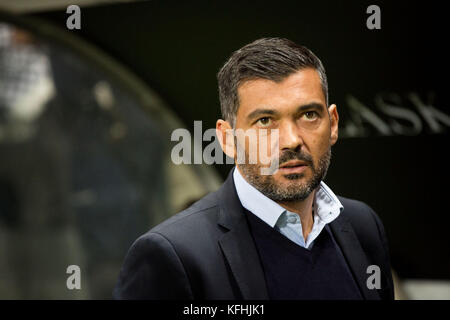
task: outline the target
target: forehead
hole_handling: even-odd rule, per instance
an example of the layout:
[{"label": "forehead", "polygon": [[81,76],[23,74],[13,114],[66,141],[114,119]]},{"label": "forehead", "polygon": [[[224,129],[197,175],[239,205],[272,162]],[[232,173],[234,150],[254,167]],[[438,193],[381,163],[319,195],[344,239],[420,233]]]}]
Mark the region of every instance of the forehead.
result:
[{"label": "forehead", "polygon": [[314,69],[308,68],[296,72],[279,82],[263,79],[248,80],[238,87],[239,103],[238,116],[244,116],[256,108],[263,107],[275,108],[281,110],[288,108],[296,108],[301,105],[313,102],[320,103],[325,105],[325,98],[322,89],[320,78],[318,72]]}]

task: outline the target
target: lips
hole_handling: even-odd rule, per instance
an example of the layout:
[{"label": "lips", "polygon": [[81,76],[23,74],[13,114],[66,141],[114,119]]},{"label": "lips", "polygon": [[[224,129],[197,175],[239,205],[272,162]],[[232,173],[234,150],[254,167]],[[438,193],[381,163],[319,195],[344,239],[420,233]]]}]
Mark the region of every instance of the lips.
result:
[{"label": "lips", "polygon": [[289,161],[284,163],[279,167],[281,168],[285,168],[301,166],[307,165],[304,161],[296,160],[291,160]]},{"label": "lips", "polygon": [[283,174],[288,174],[301,173],[306,169],[308,165],[303,161],[297,160],[292,160],[282,164],[279,168],[279,171]]}]

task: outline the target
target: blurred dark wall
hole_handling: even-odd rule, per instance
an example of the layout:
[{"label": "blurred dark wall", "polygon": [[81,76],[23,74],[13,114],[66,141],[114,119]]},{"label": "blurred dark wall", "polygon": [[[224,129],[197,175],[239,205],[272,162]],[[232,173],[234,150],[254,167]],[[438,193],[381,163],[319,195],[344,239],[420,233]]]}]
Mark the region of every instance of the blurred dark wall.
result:
[{"label": "blurred dark wall", "polygon": [[[450,278],[450,259],[447,234],[449,224],[446,183],[449,175],[448,138],[450,109],[445,100],[446,91],[444,78],[448,71],[447,29],[444,5],[436,1],[414,4],[408,1],[385,2],[301,1],[244,4],[239,2],[233,4],[204,2],[173,3],[169,1],[151,1],[141,3],[82,8],[82,30],[70,31],[95,44],[127,66],[158,92],[192,130],[194,120],[203,120],[203,130],[213,127],[220,114],[215,74],[232,51],[260,37],[275,36],[286,37],[310,48],[321,58],[327,70],[330,92],[330,103],[337,103],[340,114],[342,138],[333,149],[333,160],[326,181],[337,194],[365,201],[380,215],[385,225],[390,242],[393,265],[401,277]],[[377,4],[381,7],[382,30],[367,30],[366,25],[366,7],[371,4]],[[65,11],[39,13],[37,16],[65,28],[67,16]],[[361,104],[370,110],[385,126],[377,126],[360,116],[364,111]],[[380,109],[380,105],[400,107],[397,114],[387,114]],[[218,169],[224,177],[232,166],[218,165]]]}]

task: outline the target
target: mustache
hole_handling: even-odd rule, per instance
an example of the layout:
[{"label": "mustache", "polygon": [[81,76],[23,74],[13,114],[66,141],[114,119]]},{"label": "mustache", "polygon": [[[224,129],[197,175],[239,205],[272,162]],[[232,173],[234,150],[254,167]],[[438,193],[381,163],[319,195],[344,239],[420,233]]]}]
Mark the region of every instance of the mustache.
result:
[{"label": "mustache", "polygon": [[279,162],[278,162],[280,166],[285,163],[291,160],[298,160],[306,162],[306,163],[312,167],[313,167],[313,161],[312,156],[300,150],[287,150],[283,152],[279,158]]}]

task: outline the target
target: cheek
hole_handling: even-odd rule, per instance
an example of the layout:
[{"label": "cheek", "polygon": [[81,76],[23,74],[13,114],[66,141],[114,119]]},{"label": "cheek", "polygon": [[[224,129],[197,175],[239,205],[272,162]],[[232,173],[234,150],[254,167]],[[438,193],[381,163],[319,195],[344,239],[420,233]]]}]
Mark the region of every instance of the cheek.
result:
[{"label": "cheek", "polygon": [[312,137],[309,144],[309,149],[315,163],[317,164],[318,160],[323,156],[330,146],[330,137],[328,132],[324,132],[323,134]]}]

